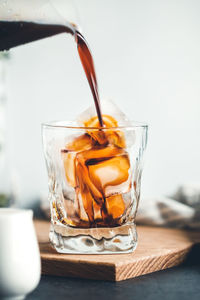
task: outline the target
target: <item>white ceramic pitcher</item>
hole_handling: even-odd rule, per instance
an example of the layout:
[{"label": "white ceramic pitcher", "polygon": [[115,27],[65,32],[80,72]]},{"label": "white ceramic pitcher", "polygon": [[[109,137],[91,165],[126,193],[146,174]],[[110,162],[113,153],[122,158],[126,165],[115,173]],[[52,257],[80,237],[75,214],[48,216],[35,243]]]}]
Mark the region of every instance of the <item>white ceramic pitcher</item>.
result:
[{"label": "white ceramic pitcher", "polygon": [[13,300],[20,300],[25,298],[26,294],[30,293],[38,284],[40,279],[41,267],[39,249],[32,219],[34,213],[30,210],[15,209],[7,208],[0,208],[0,299]]}]

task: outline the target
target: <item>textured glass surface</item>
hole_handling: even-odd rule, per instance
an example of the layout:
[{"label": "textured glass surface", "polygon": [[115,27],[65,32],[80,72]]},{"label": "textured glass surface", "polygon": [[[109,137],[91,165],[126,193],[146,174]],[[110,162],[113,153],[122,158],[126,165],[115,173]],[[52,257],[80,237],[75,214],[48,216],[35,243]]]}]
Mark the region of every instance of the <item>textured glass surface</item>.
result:
[{"label": "textured glass surface", "polygon": [[51,222],[50,241],[58,252],[67,253],[113,253],[130,252],[135,249],[137,242],[137,235],[134,222],[140,195],[140,190],[142,167],[142,157],[146,146],[147,136],[147,126],[139,125],[124,127],[100,129],[88,127],[86,128],[65,126],[61,123],[55,123],[55,124],[43,125],[43,138],[44,150],[48,173],[49,185],[49,199],[51,206]]}]

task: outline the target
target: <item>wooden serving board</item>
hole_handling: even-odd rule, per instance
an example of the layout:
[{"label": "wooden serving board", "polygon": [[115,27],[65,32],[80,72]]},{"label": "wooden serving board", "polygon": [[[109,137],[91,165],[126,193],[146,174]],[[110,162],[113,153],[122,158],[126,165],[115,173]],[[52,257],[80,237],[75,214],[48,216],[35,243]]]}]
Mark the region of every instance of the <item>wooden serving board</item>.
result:
[{"label": "wooden serving board", "polygon": [[185,231],[177,229],[160,228],[140,226],[137,226],[139,241],[136,251],[130,254],[95,255],[61,254],[57,253],[50,245],[48,236],[49,232],[49,222],[43,221],[35,221],[35,225],[39,243],[42,263],[42,274],[94,279],[115,281],[119,281],[164,269],[179,265],[184,261],[194,245],[200,243],[200,233],[198,232]]}]

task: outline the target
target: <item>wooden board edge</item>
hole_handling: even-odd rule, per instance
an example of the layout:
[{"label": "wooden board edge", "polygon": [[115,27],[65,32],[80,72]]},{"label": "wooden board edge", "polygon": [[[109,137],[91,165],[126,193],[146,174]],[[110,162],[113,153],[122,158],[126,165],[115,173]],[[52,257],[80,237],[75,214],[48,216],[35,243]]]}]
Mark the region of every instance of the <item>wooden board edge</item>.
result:
[{"label": "wooden board edge", "polygon": [[169,253],[162,255],[158,258],[157,256],[153,257],[149,257],[146,261],[146,259],[140,262],[141,267],[139,269],[138,266],[139,266],[137,262],[124,265],[116,265],[115,268],[116,268],[115,275],[116,273],[115,281],[120,281],[141,276],[155,272],[174,267],[179,265],[183,263],[186,259],[190,252],[193,247],[193,245],[191,245],[186,248],[180,251]]},{"label": "wooden board edge", "polygon": [[93,262],[73,261],[64,261],[58,260],[44,259],[41,255],[42,269],[42,274],[46,275],[50,275],[70,277],[76,277],[90,279],[100,280],[115,281],[116,276],[115,272],[116,272],[115,266],[116,265],[107,263],[105,264],[98,264]]}]

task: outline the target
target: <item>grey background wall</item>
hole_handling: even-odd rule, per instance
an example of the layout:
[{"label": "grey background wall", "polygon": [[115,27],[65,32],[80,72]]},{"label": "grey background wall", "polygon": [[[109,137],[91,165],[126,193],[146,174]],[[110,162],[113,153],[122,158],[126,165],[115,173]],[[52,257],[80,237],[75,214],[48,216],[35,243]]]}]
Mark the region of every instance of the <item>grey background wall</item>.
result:
[{"label": "grey background wall", "polygon": [[[113,99],[127,114],[131,119],[148,122],[150,127],[148,148],[143,179],[143,195],[170,194],[180,184],[184,182],[200,182],[200,143],[199,139],[200,125],[199,115],[200,107],[200,2],[196,0],[170,0],[166,1],[158,0],[100,0],[76,1],[81,18],[83,30],[90,43],[95,60],[101,95]],[[42,193],[47,191],[47,177],[42,151],[40,124],[44,121],[58,119],[72,119],[92,103],[92,97],[77,55],[76,46],[71,36],[61,35],[12,50],[11,57],[8,68],[8,111],[10,158],[12,168],[18,172],[20,193],[18,201],[22,205],[27,206]]]}]

